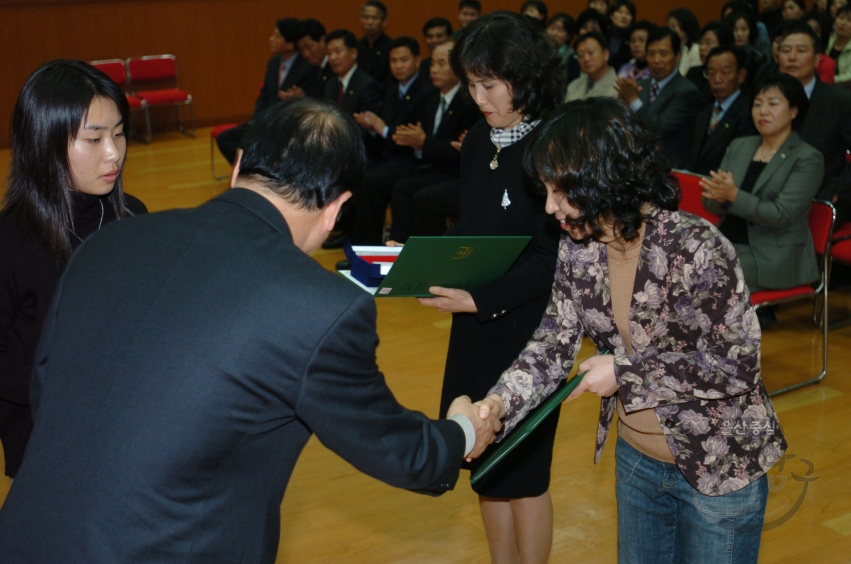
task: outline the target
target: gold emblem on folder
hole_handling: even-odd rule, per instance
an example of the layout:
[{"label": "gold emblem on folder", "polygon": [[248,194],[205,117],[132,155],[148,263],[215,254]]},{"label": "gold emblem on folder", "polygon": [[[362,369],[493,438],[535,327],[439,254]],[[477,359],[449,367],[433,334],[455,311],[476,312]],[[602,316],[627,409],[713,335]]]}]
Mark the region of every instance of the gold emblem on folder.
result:
[{"label": "gold emblem on folder", "polygon": [[473,247],[462,246],[458,248],[453,256],[453,259],[466,259],[471,255],[473,251]]}]

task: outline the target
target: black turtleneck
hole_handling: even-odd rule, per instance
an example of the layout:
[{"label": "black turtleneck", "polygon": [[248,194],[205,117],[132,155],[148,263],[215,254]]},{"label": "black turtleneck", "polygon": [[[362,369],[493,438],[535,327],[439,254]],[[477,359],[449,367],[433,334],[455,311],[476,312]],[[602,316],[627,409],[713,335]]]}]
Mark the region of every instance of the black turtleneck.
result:
[{"label": "black turtleneck", "polygon": [[[45,245],[31,237],[25,237],[16,216],[0,213],[0,438],[3,442],[7,475],[15,477],[31,427],[29,411],[29,392],[32,367],[39,336],[62,272]],[[108,199],[75,192],[72,196],[74,211],[73,233],[69,237],[72,249],[76,249],[85,238],[116,217]],[[125,194],[128,216],[148,212],[143,202]]]}]

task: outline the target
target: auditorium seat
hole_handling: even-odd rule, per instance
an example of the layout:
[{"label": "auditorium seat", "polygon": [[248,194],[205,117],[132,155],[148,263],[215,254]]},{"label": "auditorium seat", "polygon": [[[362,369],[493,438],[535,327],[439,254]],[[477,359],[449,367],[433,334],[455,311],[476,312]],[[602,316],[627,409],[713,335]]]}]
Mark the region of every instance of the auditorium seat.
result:
[{"label": "auditorium seat", "polygon": [[680,186],[682,197],[679,205],[679,209],[696,215],[705,219],[714,225],[718,224],[720,217],[707,211],[703,205],[701,196],[702,192],[699,182],[703,176],[689,171],[675,169],[672,171]]},{"label": "auditorium seat", "polygon": [[[195,138],[195,117],[191,94],[179,88],[179,77],[176,59],[173,55],[164,54],[127,59],[127,66],[131,84],[134,89],[134,94],[147,103],[148,108],[159,106],[165,106],[176,105],[189,107],[192,124],[192,133],[188,133],[183,127],[180,109],[178,113],[178,123],[180,132]],[[158,85],[163,83],[164,80],[174,85],[172,87],[143,90],[139,90],[140,83],[152,83]],[[146,141],[150,143],[151,137],[150,120],[148,120],[148,127]]]}]

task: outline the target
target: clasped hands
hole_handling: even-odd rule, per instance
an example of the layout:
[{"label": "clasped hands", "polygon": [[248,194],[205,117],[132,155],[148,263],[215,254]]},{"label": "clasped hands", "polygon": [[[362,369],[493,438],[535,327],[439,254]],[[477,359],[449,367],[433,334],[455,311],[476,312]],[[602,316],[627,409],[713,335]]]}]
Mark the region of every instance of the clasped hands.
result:
[{"label": "clasped hands", "polygon": [[710,177],[700,180],[699,184],[703,190],[702,195],[705,198],[716,201],[722,204],[729,202],[735,202],[738,190],[731,173],[719,170],[720,171],[710,171]]}]

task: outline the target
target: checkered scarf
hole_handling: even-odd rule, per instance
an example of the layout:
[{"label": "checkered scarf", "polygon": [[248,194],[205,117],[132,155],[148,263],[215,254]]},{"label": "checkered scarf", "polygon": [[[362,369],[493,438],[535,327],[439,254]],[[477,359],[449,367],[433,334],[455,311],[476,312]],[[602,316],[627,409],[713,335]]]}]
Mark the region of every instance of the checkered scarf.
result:
[{"label": "checkered scarf", "polygon": [[500,128],[492,128],[490,134],[490,138],[493,144],[500,150],[520,140],[535,128],[540,123],[540,119],[530,122],[522,121],[514,127],[508,130]]}]

